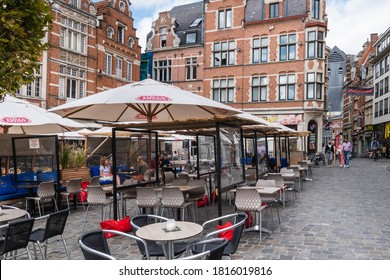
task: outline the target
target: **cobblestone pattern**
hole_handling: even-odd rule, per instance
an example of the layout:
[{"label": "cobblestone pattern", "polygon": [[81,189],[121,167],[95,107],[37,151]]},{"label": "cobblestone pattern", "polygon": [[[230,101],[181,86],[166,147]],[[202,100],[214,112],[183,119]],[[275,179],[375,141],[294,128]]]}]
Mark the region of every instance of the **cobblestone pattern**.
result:
[{"label": "cobblestone pattern", "polygon": [[[264,260],[327,260],[344,259],[348,260],[373,259],[390,259],[390,205],[388,200],[390,196],[390,174],[386,169],[390,164],[389,160],[382,160],[375,162],[365,159],[353,159],[350,164],[350,168],[340,168],[337,164],[331,168],[321,167],[313,168],[314,180],[304,182],[304,190],[299,193],[295,203],[289,202],[284,210],[280,206],[281,224],[278,224],[275,214],[272,225],[272,235],[263,234],[262,243],[259,243],[259,237],[257,232],[247,232],[243,234],[239,248],[235,255],[235,259],[254,260],[259,259]],[[77,210],[72,209],[65,231],[65,235],[72,259],[83,259],[77,240],[81,233],[85,213],[80,205]],[[111,253],[119,259],[137,259],[141,258],[135,243],[121,237],[108,238]],[[53,240],[48,246],[48,259],[62,260],[66,258],[61,242]],[[100,208],[91,207],[86,230],[91,230],[99,227],[101,216]],[[223,199],[223,213],[234,213],[234,207],[229,207],[227,201]],[[215,205],[207,208],[210,218],[216,217],[217,209]],[[206,220],[206,213],[204,208],[199,208],[200,222]],[[128,208],[130,215],[135,215],[135,204],[133,201]],[[263,225],[268,226],[266,216]]]}]

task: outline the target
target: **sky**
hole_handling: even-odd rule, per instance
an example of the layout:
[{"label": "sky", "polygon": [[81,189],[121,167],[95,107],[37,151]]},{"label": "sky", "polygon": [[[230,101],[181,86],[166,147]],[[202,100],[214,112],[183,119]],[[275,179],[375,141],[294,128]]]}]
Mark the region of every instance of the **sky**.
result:
[{"label": "sky", "polygon": [[[370,38],[370,34],[375,33],[379,35],[387,30],[390,26],[390,0],[327,0],[328,28],[328,32],[326,40],[329,47],[332,48],[336,46],[347,54],[356,54],[362,50],[362,45]],[[139,43],[142,47],[143,52],[146,45],[146,35],[150,32],[152,23],[158,17],[158,13],[164,11],[169,11],[172,7],[188,3],[197,2],[197,0],[131,0],[131,8],[133,15],[135,27],[137,30],[137,37],[140,38]]]}]

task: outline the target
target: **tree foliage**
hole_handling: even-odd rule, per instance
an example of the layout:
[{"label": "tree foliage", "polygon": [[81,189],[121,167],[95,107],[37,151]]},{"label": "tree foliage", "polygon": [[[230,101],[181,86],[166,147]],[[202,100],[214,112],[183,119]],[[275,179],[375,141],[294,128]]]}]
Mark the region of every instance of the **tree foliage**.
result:
[{"label": "tree foliage", "polygon": [[47,29],[52,20],[50,4],[45,0],[0,0],[0,101],[6,93],[12,94],[23,85],[30,83],[34,80],[34,70],[38,70],[39,65],[38,63],[43,52],[49,45],[42,40],[46,34]]}]

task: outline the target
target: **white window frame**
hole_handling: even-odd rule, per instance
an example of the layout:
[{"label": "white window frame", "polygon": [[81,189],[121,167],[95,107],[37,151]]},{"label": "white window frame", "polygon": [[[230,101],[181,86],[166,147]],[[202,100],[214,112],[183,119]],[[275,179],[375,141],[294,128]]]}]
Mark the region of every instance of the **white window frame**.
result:
[{"label": "white window frame", "polygon": [[218,11],[218,29],[227,29],[232,27],[233,20],[232,9],[224,9]]},{"label": "white window frame", "polygon": [[105,57],[104,72],[107,75],[112,75],[112,69],[113,55],[109,53],[105,53]]},{"label": "white window frame", "polygon": [[115,32],[113,28],[112,27],[108,27],[107,30],[107,38],[109,39],[113,39]]},{"label": "white window frame", "polygon": [[133,67],[133,63],[129,61],[126,61],[126,80],[130,82],[133,80],[132,77]]},{"label": "white window frame", "polygon": [[225,79],[215,79],[213,80],[212,89],[213,97],[212,95],[213,100],[222,103],[233,103],[235,99],[235,93],[234,78],[229,78]]},{"label": "white window frame", "polygon": [[117,41],[122,44],[124,44],[125,36],[125,34],[126,26],[122,25],[123,24],[118,24],[118,29],[117,27],[118,32],[117,37]]},{"label": "white window frame", "polygon": [[192,57],[190,58],[186,58],[186,80],[196,80],[197,76],[197,61],[196,57]]},{"label": "white window frame", "polygon": [[119,57],[116,57],[116,77],[118,78],[122,78],[123,76],[123,58]]},{"label": "white window frame", "polygon": [[235,61],[236,43],[235,41],[225,41],[223,42],[215,42],[213,46],[213,66],[216,67],[226,66],[231,65],[235,65]]},{"label": "white window frame", "polygon": [[252,63],[264,63],[268,62],[268,37],[263,37],[261,38],[254,38],[252,41]]},{"label": "white window frame", "polygon": [[267,101],[268,91],[268,78],[265,76],[261,76],[259,77],[252,77],[251,86],[251,102],[265,102]]}]

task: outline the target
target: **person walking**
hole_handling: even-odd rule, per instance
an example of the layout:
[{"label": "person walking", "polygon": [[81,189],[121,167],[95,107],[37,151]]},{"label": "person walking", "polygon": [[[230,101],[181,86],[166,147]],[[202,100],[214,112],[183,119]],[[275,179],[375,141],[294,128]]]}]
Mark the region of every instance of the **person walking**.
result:
[{"label": "person walking", "polygon": [[332,163],[335,159],[335,148],[332,142],[330,141],[329,141],[325,148],[325,152],[326,158],[327,167],[331,167],[332,165]]},{"label": "person walking", "polygon": [[350,155],[352,151],[352,144],[348,139],[344,138],[342,146],[342,148],[344,156],[344,167],[349,168],[349,165]]},{"label": "person walking", "polygon": [[378,159],[379,151],[378,151],[380,147],[380,143],[378,142],[376,138],[374,138],[370,145],[370,147],[373,153],[374,159],[375,162]]},{"label": "person walking", "polygon": [[344,155],[342,145],[342,143],[340,142],[337,148],[336,153],[339,161],[340,167],[343,167],[344,165]]}]

